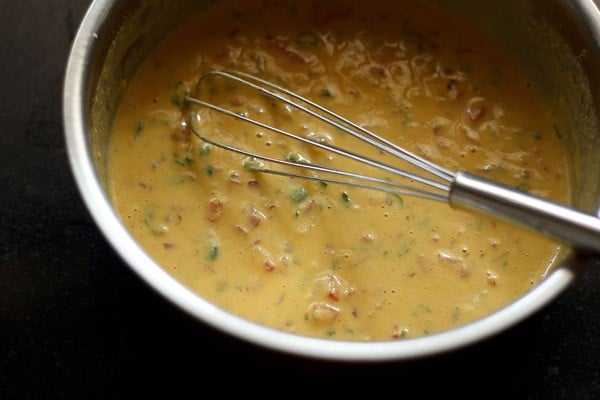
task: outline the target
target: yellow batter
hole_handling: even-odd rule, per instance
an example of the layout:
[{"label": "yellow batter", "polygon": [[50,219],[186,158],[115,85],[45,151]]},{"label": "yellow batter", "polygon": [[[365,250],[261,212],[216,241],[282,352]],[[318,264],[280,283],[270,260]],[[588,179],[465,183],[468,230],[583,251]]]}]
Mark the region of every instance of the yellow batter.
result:
[{"label": "yellow batter", "polygon": [[[112,199],[125,225],[144,248],[164,268],[203,297],[240,316],[274,328],[303,335],[340,340],[384,340],[418,336],[451,328],[491,313],[524,293],[543,277],[558,255],[559,245],[535,234],[488,216],[452,210],[447,204],[349,187],[261,174],[244,169],[242,156],[207,145],[189,131],[190,105],[183,100],[188,93],[198,94],[197,80],[207,70],[236,69],[278,82],[334,110],[419,155],[452,170],[462,169],[558,201],[569,201],[568,163],[565,146],[540,96],[515,62],[496,43],[460,19],[417,1],[389,1],[380,7],[364,1],[282,2],[268,1],[222,1],[172,34],[153,52],[130,83],[114,120],[110,157]],[[344,134],[308,120],[272,101],[215,81],[207,83],[210,97],[252,117],[259,117],[344,147],[356,148]],[[232,123],[231,119],[200,109],[200,127],[234,139],[235,143],[282,158],[291,154],[318,162],[344,163],[339,159],[291,142],[265,130]]]}]

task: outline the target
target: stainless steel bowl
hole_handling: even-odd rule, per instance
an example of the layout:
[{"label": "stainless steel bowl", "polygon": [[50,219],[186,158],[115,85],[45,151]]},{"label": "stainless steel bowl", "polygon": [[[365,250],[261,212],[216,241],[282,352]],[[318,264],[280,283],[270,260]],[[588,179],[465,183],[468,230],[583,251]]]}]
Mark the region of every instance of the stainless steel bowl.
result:
[{"label": "stainless steel bowl", "polygon": [[[309,338],[273,330],[238,317],[212,304],[188,289],[157,265],[131,237],[117,215],[107,196],[106,187],[106,152],[111,120],[123,88],[143,58],[168,31],[192,14],[199,12],[212,1],[186,0],[171,2],[160,0],[96,0],[91,5],[80,27],[72,47],[64,83],[63,114],[66,140],[71,167],[82,197],[99,228],[124,261],[152,288],[195,318],[224,332],[252,344],[288,353],[321,359],[353,361],[399,360],[431,355],[465,346],[499,333],[537,312],[561,293],[577,278],[581,258],[587,256],[573,252],[540,283],[522,297],[495,313],[467,325],[445,332],[407,340],[378,342],[348,342]],[[600,107],[600,13],[592,0],[503,0],[482,2],[477,0],[432,0],[457,11],[481,26],[506,44],[538,80],[557,115],[561,115],[560,124],[575,133],[569,143],[573,159],[574,205],[597,215],[600,196],[600,136],[597,111]]]}]

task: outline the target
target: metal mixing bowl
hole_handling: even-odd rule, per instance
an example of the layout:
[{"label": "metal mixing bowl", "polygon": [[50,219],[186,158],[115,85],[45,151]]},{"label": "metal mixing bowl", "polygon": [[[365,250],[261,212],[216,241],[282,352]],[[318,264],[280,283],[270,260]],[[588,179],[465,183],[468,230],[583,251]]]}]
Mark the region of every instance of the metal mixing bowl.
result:
[{"label": "metal mixing bowl", "polygon": [[[564,291],[577,277],[581,258],[587,256],[573,252],[543,280],[522,297],[489,316],[453,330],[412,339],[378,342],[348,342],[309,338],[282,332],[249,322],[211,304],[176,280],[152,260],[132,238],[118,217],[107,195],[106,156],[111,120],[122,91],[142,59],[170,29],[213,1],[179,0],[175,2],[160,0],[96,0],[91,5],[81,25],[72,47],[65,78],[63,106],[66,141],[72,170],[83,199],[101,231],[127,264],[148,284],[167,299],[199,320],[226,333],[255,345],[298,355],[329,360],[364,361],[398,360],[430,355],[462,347],[499,333],[538,311]],[[600,13],[592,0],[504,0],[500,1],[458,0],[435,0],[435,2],[452,8],[478,24],[507,45],[537,79],[560,121],[560,126],[574,133],[570,139],[570,152],[573,156],[573,204],[583,210],[597,214],[600,195],[600,137],[597,113],[600,97]]]}]

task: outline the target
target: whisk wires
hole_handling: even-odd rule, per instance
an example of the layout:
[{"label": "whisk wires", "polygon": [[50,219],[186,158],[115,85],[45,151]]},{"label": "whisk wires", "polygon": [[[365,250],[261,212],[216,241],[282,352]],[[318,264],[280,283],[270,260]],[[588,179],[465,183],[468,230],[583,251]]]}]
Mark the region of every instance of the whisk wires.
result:
[{"label": "whisk wires", "polygon": [[[248,169],[258,172],[346,185],[446,202],[454,174],[438,165],[414,154],[365,128],[310,100],[284,87],[249,74],[238,71],[209,71],[200,77],[197,88],[201,88],[205,81],[215,77],[219,77],[230,80],[303,112],[352,136],[384,152],[392,155],[411,164],[432,175],[431,178],[415,173],[322,141],[309,138],[248,117],[242,113],[236,112],[200,98],[201,90],[197,91],[196,96],[187,96],[186,101],[276,133],[283,136],[342,156],[399,176],[409,180],[409,184],[374,177],[311,163],[305,160],[294,161],[274,158],[213,139],[208,132],[202,132],[199,114],[195,112],[191,113],[190,126],[193,133],[202,140],[215,146],[249,157],[243,165]],[[283,170],[267,168],[264,163],[257,160],[323,173],[318,175],[307,175]],[[417,188],[415,182],[426,186]]]}]

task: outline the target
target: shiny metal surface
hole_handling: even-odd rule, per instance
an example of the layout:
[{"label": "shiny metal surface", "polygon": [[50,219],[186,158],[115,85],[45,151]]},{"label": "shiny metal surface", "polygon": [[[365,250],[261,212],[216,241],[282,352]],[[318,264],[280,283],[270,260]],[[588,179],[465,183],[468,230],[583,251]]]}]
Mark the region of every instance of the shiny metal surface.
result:
[{"label": "shiny metal surface", "polygon": [[[286,170],[268,168],[263,165],[245,165],[256,172],[339,184],[445,202],[459,208],[485,212],[529,228],[573,246],[580,250],[600,253],[600,219],[565,205],[524,193],[463,171],[455,174],[388,141],[369,130],[300,95],[281,86],[242,72],[241,71],[208,71],[200,77],[198,87],[207,79],[221,78],[252,89],[255,95],[267,96],[283,105],[302,112],[307,116],[326,123],[361,141],[366,147],[371,146],[386,154],[390,154],[407,164],[420,168],[416,174],[365,156],[357,149],[342,148],[306,138],[291,130],[283,130],[267,123],[259,121],[197,97],[186,96],[188,102],[275,133],[292,141],[297,141],[389,173],[404,180],[384,180],[371,176],[309,163],[277,159],[222,143],[196,129],[195,119],[198,114],[193,113],[189,123],[194,134],[204,141],[224,149],[250,157],[254,160],[261,160],[298,169],[315,171],[324,175],[294,173]],[[419,187],[415,184],[424,184],[426,188]]]},{"label": "shiny metal surface", "polygon": [[[553,300],[569,286],[577,276],[576,254],[566,260],[527,294],[496,313],[475,322],[447,332],[403,341],[364,343],[335,342],[302,337],[272,330],[244,320],[217,307],[192,292],[168,274],[147,255],[129,235],[113,209],[106,194],[106,145],[112,113],[120,95],[121,83],[126,82],[142,58],[168,30],[191,13],[201,10],[208,2],[192,1],[169,2],[161,0],[136,1],[96,0],[91,5],[74,41],[65,77],[63,92],[63,118],[69,161],[83,200],[98,227],[121,257],[142,280],[168,300],[197,319],[227,334],[256,345],[287,353],[328,360],[374,362],[388,360],[400,360],[428,356],[460,348],[497,334],[527,318]],[[596,112],[599,108],[600,71],[600,18],[597,7],[591,0],[567,1],[521,1],[515,0],[491,2],[437,0],[442,4],[452,3],[459,12],[467,12],[488,29],[497,31],[498,37],[523,58],[531,61],[531,68],[547,90],[547,95],[564,117],[560,124],[577,133],[572,143],[575,169],[575,183],[574,204],[584,210],[597,213],[600,194],[600,139]]]},{"label": "shiny metal surface", "polygon": [[459,208],[484,211],[518,224],[527,227],[571,245],[582,251],[590,251],[600,254],[600,219],[596,216],[584,213],[564,205],[526,194],[465,172],[458,172],[455,177],[450,193],[449,201],[452,206]]}]

